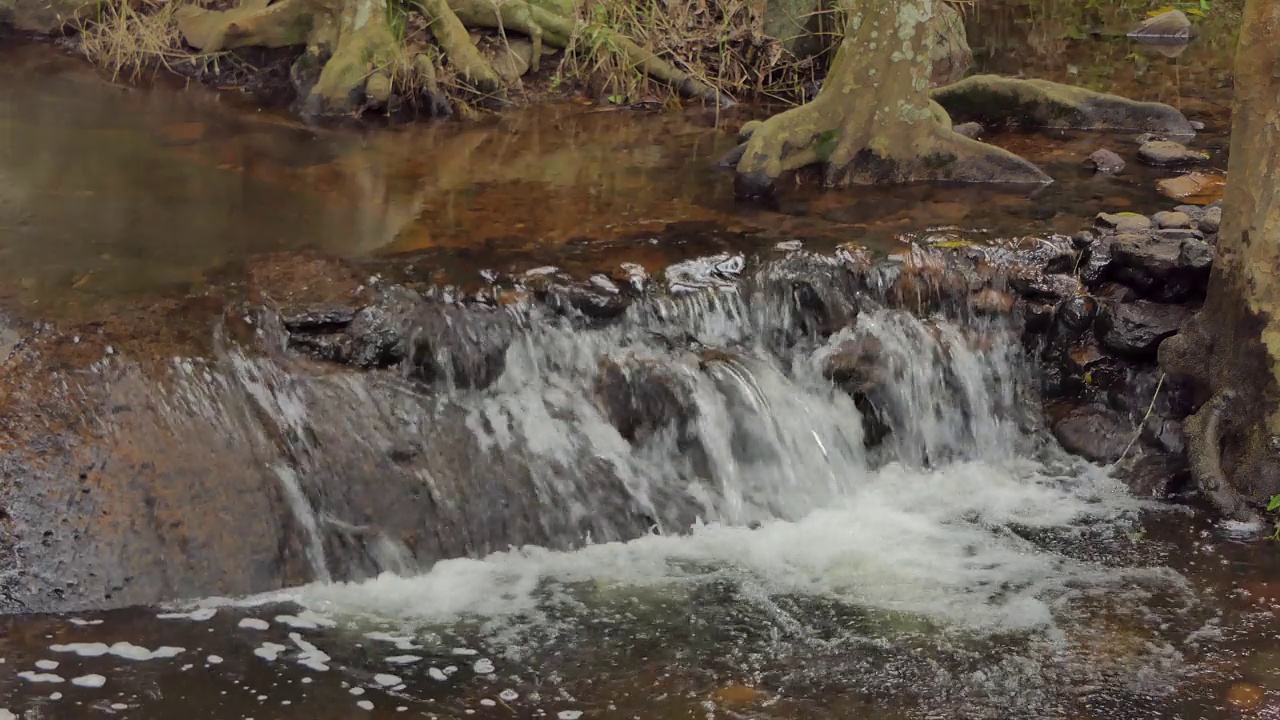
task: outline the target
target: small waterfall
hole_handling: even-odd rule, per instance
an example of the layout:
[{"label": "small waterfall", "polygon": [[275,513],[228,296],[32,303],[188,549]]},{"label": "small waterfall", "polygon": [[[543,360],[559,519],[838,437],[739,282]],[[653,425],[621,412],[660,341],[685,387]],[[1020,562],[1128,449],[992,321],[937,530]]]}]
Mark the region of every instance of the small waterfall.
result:
[{"label": "small waterfall", "polygon": [[[186,395],[250,428],[237,430],[269,458],[315,579],[353,579],[388,571],[410,572],[454,556],[478,556],[529,543],[566,550],[590,542],[626,541],[652,531],[680,535],[701,522],[746,527],[777,520],[796,521],[816,511],[854,501],[879,469],[891,464],[920,470],[968,461],[1006,462],[1029,442],[1019,427],[1017,401],[1026,383],[1016,334],[1001,321],[961,321],[939,314],[920,318],[839,282],[805,283],[812,266],[767,265],[751,282],[705,283],[690,291],[636,301],[616,320],[591,327],[539,304],[489,311],[448,306],[408,321],[403,332],[416,346],[400,367],[431,379],[429,386],[396,370],[334,371],[280,352],[283,341],[269,341],[266,355],[228,346],[218,367],[187,375]],[[257,332],[268,339],[283,331],[266,319]],[[822,259],[817,272],[843,272],[833,260]],[[397,304],[419,303],[400,293]]]}]

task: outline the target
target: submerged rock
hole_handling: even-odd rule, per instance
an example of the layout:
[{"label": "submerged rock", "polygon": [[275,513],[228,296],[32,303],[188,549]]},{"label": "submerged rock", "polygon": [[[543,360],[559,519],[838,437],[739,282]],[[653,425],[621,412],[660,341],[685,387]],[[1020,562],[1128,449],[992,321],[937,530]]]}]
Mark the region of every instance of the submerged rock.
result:
[{"label": "submerged rock", "polygon": [[1120,213],[1099,213],[1096,217],[1095,222],[1100,227],[1114,229],[1121,232],[1128,231],[1145,230],[1152,226],[1151,219],[1141,214],[1128,212]]},{"label": "submerged rock", "polygon": [[1103,346],[1109,350],[1128,357],[1150,361],[1155,359],[1159,343],[1164,339],[1175,334],[1190,314],[1188,309],[1180,306],[1163,304],[1140,300],[1132,303],[1108,303],[1098,317],[1097,323],[1098,337]]},{"label": "submerged rock", "polygon": [[1157,190],[1162,194],[1173,199],[1200,205],[1205,205],[1221,199],[1225,189],[1225,179],[1222,175],[1191,172],[1177,177],[1163,179],[1157,182]]},{"label": "submerged rock", "polygon": [[1125,168],[1126,164],[1122,157],[1116,153],[1108,149],[1101,149],[1094,152],[1089,156],[1087,161],[1088,165],[1100,173],[1109,174],[1119,172]]},{"label": "submerged rock", "polygon": [[1200,151],[1192,150],[1181,143],[1165,140],[1146,142],[1138,149],[1138,158],[1147,164],[1164,167],[1189,165],[1206,162],[1209,158],[1208,154]]},{"label": "submerged rock", "polygon": [[1114,411],[1099,405],[1091,405],[1072,410],[1069,414],[1053,424],[1053,433],[1065,450],[1095,462],[1110,463],[1120,458],[1133,432]]}]

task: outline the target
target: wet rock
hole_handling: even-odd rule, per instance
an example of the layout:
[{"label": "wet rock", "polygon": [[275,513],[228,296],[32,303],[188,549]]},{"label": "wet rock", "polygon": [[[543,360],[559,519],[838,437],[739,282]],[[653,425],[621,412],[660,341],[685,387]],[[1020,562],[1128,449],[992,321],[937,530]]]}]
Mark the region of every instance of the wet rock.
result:
[{"label": "wet rock", "polygon": [[1186,438],[1181,421],[1175,419],[1153,415],[1147,420],[1142,429],[1142,439],[1163,452],[1180,455],[1186,451]]},{"label": "wet rock", "polygon": [[1084,251],[1084,256],[1080,264],[1079,273],[1081,280],[1089,287],[1096,287],[1105,280],[1113,263],[1112,250],[1112,242],[1110,238],[1105,238],[1096,242]]},{"label": "wet rock", "polygon": [[1163,229],[1176,228],[1192,228],[1192,218],[1188,215],[1184,213],[1175,211],[1163,211],[1155,214],[1152,219],[1156,226]]},{"label": "wet rock", "polygon": [[1022,315],[1025,332],[1029,334],[1039,334],[1047,332],[1050,328],[1054,318],[1055,308],[1052,304],[1033,302],[1028,302],[1023,307]]},{"label": "wet rock", "polygon": [[1163,304],[1140,300],[1130,303],[1108,303],[1098,316],[1097,323],[1098,337],[1104,347],[1116,353],[1137,359],[1154,360],[1160,341],[1174,334],[1190,314],[1188,309],[1180,306]]},{"label": "wet rock", "polygon": [[1180,143],[1165,140],[1145,143],[1138,149],[1138,157],[1141,161],[1154,166],[1165,167],[1182,166],[1206,162],[1209,158],[1208,154],[1190,149]]},{"label": "wet rock", "polygon": [[410,376],[422,381],[458,388],[483,389],[495,382],[505,368],[506,351],[516,330],[511,316],[504,311],[454,305],[430,304],[419,309],[402,331],[404,357]]},{"label": "wet rock", "polygon": [[[1181,241],[1186,240],[1194,240],[1200,245],[1204,245],[1205,235],[1201,231],[1190,228],[1169,228],[1158,231],[1161,238],[1170,239]],[[1194,247],[1191,252],[1191,257],[1199,257]],[[1182,252],[1187,252],[1185,245]]]},{"label": "wet rock", "polygon": [[354,320],[357,310],[351,307],[320,307],[316,308],[294,308],[282,310],[280,314],[281,321],[285,328],[291,332],[302,333],[332,332],[340,329],[348,325]]},{"label": "wet rock", "polygon": [[[795,252],[781,260],[770,263],[753,278],[750,287],[765,298],[764,306],[770,311],[783,314],[774,325],[778,327],[791,327],[802,337],[824,339],[853,323],[859,311],[856,299],[858,292],[858,278],[838,259],[807,252]],[[780,338],[787,344],[796,341],[798,337]]]},{"label": "wet rock", "polygon": [[1091,405],[1075,409],[1053,424],[1053,433],[1065,450],[1095,462],[1110,463],[1119,459],[1129,441],[1132,431],[1114,411],[1098,405]]},{"label": "wet rock", "polygon": [[1210,234],[1215,234],[1219,232],[1221,224],[1222,214],[1222,208],[1219,206],[1205,209],[1198,222],[1199,228],[1204,232]]},{"label": "wet rock", "polygon": [[1081,282],[1074,276],[1058,274],[1032,274],[1025,276],[1016,276],[1009,278],[1009,286],[1025,298],[1032,300],[1047,301],[1058,301],[1075,296],[1081,289]]},{"label": "wet rock", "polygon": [[975,310],[987,314],[1007,314],[1012,311],[1016,301],[1013,295],[990,288],[977,292],[973,297],[972,303]]},{"label": "wet rock", "polygon": [[1113,151],[1106,149],[1101,149],[1092,153],[1087,160],[1087,164],[1098,172],[1106,174],[1117,173],[1124,169],[1126,164],[1122,157]]},{"label": "wet rock", "polygon": [[688,260],[670,265],[665,270],[665,282],[670,292],[678,295],[710,288],[734,288],[746,265],[745,256],[737,253],[725,253],[716,255]]},{"label": "wet rock", "polygon": [[1203,296],[1207,285],[1212,258],[1211,249],[1204,243],[1194,239],[1177,238],[1148,233],[1130,233],[1115,236],[1111,246],[1112,264],[1108,272],[1115,279],[1131,286],[1145,297],[1168,302],[1177,302],[1193,297]]},{"label": "wet rock", "polygon": [[615,319],[623,314],[631,304],[632,298],[623,294],[613,282],[603,276],[593,276],[595,280],[590,280],[586,283],[563,283],[555,281],[542,282],[533,284],[535,296],[556,311],[572,316],[579,313],[589,319],[606,321]]},{"label": "wet rock", "polygon": [[1128,212],[1120,213],[1099,213],[1095,219],[1095,224],[1100,227],[1113,229],[1119,232],[1129,232],[1149,229],[1152,225],[1151,219],[1141,214]]},{"label": "wet rock", "polygon": [[1086,295],[1082,295],[1065,300],[1056,307],[1053,323],[1047,336],[1046,354],[1063,353],[1091,327],[1099,309],[1099,304],[1095,298]]},{"label": "wet rock", "polygon": [[1072,236],[1072,246],[1078,250],[1083,250],[1091,246],[1097,240],[1097,236],[1091,231],[1085,230],[1078,232]]},{"label": "wet rock", "polygon": [[1131,288],[1120,283],[1112,282],[1104,282],[1093,289],[1093,293],[1097,298],[1117,303],[1125,303],[1140,299],[1137,293]]},{"label": "wet rock", "polygon": [[1188,17],[1180,10],[1172,9],[1149,18],[1142,22],[1140,26],[1129,33],[1129,37],[1140,40],[1180,41],[1184,43],[1195,35],[1194,28]]},{"label": "wet rock", "polygon": [[883,354],[884,350],[880,340],[870,333],[857,333],[852,337],[841,342],[832,349],[823,361],[823,373],[826,378],[844,387],[852,394],[869,392],[886,378]]},{"label": "wet rock", "polygon": [[631,442],[643,442],[664,428],[674,426],[681,432],[695,416],[696,410],[691,401],[692,390],[686,378],[673,368],[653,360],[630,357],[621,359],[606,357],[600,361],[597,375],[593,383],[594,397],[605,416],[624,438]]},{"label": "wet rock", "polygon": [[970,139],[976,139],[984,132],[984,128],[980,123],[974,122],[968,122],[956,125],[952,128],[954,132]]},{"label": "wet rock", "polygon": [[1119,469],[1117,476],[1129,489],[1132,494],[1139,497],[1147,497],[1163,499],[1186,488],[1191,483],[1191,475],[1185,459],[1178,454],[1165,453],[1143,455],[1132,462],[1126,461],[1123,467]]},{"label": "wet rock", "polygon": [[1225,179],[1222,175],[1201,173],[1197,171],[1174,177],[1162,179],[1157,182],[1157,189],[1162,195],[1178,200],[1199,205],[1205,205],[1221,199],[1225,189]]}]

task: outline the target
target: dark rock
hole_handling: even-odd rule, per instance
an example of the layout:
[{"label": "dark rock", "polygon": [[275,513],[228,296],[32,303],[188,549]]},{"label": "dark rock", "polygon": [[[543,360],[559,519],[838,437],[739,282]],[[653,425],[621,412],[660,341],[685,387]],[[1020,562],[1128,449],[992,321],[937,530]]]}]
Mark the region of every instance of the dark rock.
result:
[{"label": "dark rock", "polygon": [[1098,298],[1112,302],[1121,303],[1129,302],[1140,299],[1136,292],[1131,288],[1120,283],[1112,282],[1104,282],[1094,288],[1093,293]]},{"label": "dark rock", "polygon": [[1040,334],[1049,330],[1054,318],[1055,308],[1052,304],[1029,302],[1024,305],[1022,314],[1025,331],[1030,334]]},{"label": "dark rock", "polygon": [[387,367],[398,363],[405,357],[405,348],[402,341],[409,321],[425,303],[421,297],[406,288],[393,286],[383,293],[376,303],[358,311],[344,332],[350,343],[349,362],[358,366],[368,368]]},{"label": "dark rock", "polygon": [[1210,234],[1215,234],[1219,232],[1221,224],[1222,214],[1222,207],[1219,205],[1209,207],[1204,210],[1198,221],[1199,228],[1204,232]]},{"label": "dark rock", "polygon": [[1190,313],[1189,309],[1180,306],[1163,304],[1146,301],[1137,301],[1130,303],[1108,303],[1098,316],[1097,323],[1098,337],[1104,347],[1116,353],[1137,359],[1154,360],[1160,341],[1176,333]]},{"label": "dark rock", "polygon": [[1116,153],[1108,149],[1100,149],[1091,154],[1088,158],[1087,164],[1098,172],[1107,174],[1119,172],[1124,169],[1125,165],[1123,158]]},{"label": "dark rock", "polygon": [[826,357],[822,365],[824,376],[844,388],[852,394],[869,392],[886,378],[882,342],[870,333],[858,333],[853,337],[839,343]]},{"label": "dark rock", "polygon": [[1155,214],[1152,219],[1157,227],[1162,229],[1181,228],[1192,228],[1192,218],[1186,213],[1175,211],[1163,211]]},{"label": "dark rock", "polygon": [[1010,313],[1015,305],[1015,298],[1011,294],[990,288],[988,288],[974,294],[971,302],[975,310],[981,313],[998,315]]},{"label": "dark rock", "polygon": [[515,330],[511,316],[503,311],[453,305],[430,304],[418,311],[403,330],[405,358],[411,377],[427,382],[441,382],[450,387],[482,389],[495,382],[505,369],[505,355]]},{"label": "dark rock", "polygon": [[1203,243],[1205,239],[1205,235],[1201,231],[1190,228],[1168,228],[1159,230],[1160,237],[1170,239],[1181,240],[1194,240]]},{"label": "dark rock", "polygon": [[1033,300],[1048,301],[1058,301],[1075,296],[1081,289],[1080,281],[1073,276],[1058,274],[1031,274],[1022,276],[1014,276],[1009,278],[1009,286],[1025,298]]},{"label": "dark rock", "polygon": [[1076,233],[1072,238],[1072,246],[1078,250],[1083,250],[1093,244],[1097,237],[1093,232],[1086,230]]},{"label": "dark rock", "polygon": [[1145,297],[1168,302],[1178,302],[1193,297],[1203,296],[1208,282],[1209,268],[1204,252],[1205,244],[1196,240],[1172,238],[1150,233],[1129,233],[1115,236],[1111,246],[1112,263],[1108,273],[1113,278],[1131,286]]},{"label": "dark rock", "polygon": [[1179,205],[1174,208],[1174,212],[1186,213],[1192,220],[1194,222],[1199,222],[1205,210],[1205,208],[1195,205]]},{"label": "dark rock", "polygon": [[1186,439],[1182,422],[1175,419],[1154,415],[1148,418],[1142,429],[1142,439],[1157,448],[1165,452],[1180,455],[1186,451]]},{"label": "dark rock", "polygon": [[1129,232],[1149,229],[1152,225],[1151,219],[1140,214],[1128,212],[1121,213],[1099,213],[1096,217],[1095,222],[1099,227],[1114,229],[1118,232]]},{"label": "dark rock", "polygon": [[1184,458],[1175,454],[1153,454],[1137,458],[1131,465],[1126,461],[1126,466],[1117,473],[1117,477],[1126,485],[1135,496],[1144,497],[1165,498],[1179,492],[1190,484],[1191,477],[1188,465]]},{"label": "dark rock", "polygon": [[680,433],[696,415],[696,409],[691,400],[692,390],[685,378],[678,370],[653,360],[630,357],[621,360],[611,357],[603,357],[600,362],[598,373],[594,381],[594,395],[604,415],[626,440],[633,442],[642,442],[664,428],[675,425]]},{"label": "dark rock", "polygon": [[1112,242],[1110,238],[1103,238],[1092,245],[1084,251],[1084,256],[1080,265],[1080,276],[1085,285],[1092,288],[1100,284],[1107,276],[1113,262],[1112,251]]},{"label": "dark rock", "polygon": [[280,317],[283,325],[289,332],[317,332],[337,330],[350,324],[354,318],[357,310],[350,307],[324,307],[320,308],[292,308],[281,311]]},{"label": "dark rock", "polygon": [[975,139],[979,137],[984,131],[983,126],[977,122],[968,122],[956,125],[952,128],[954,132],[968,138]]},{"label": "dark rock", "polygon": [[1214,258],[1214,248],[1198,238],[1186,238],[1181,244],[1179,262],[1191,270],[1207,274],[1211,269]]},{"label": "dark rock", "polygon": [[1173,166],[1181,166],[1206,162],[1210,158],[1206,153],[1189,149],[1185,145],[1172,141],[1164,140],[1148,142],[1142,145],[1138,151],[1138,158],[1147,164],[1164,167]]},{"label": "dark rock", "polygon": [[1085,333],[1092,325],[1100,305],[1095,298],[1085,295],[1072,297],[1060,303],[1055,310],[1053,322],[1049,330],[1045,352],[1046,357],[1063,353]]},{"label": "dark rock", "polygon": [[1124,451],[1133,433],[1132,429],[1128,428],[1118,414],[1102,406],[1092,405],[1075,409],[1066,416],[1053,424],[1053,433],[1065,450],[1094,462],[1107,463],[1116,461]]}]

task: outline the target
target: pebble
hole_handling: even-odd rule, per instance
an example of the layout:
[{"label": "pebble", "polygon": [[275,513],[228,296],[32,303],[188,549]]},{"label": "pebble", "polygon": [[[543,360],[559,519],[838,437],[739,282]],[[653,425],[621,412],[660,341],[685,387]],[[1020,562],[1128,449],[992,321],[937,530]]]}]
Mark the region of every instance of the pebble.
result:
[{"label": "pebble", "polygon": [[1226,700],[1231,706],[1243,710],[1247,710],[1257,707],[1264,700],[1265,692],[1260,686],[1244,683],[1237,683],[1228,690]]}]

